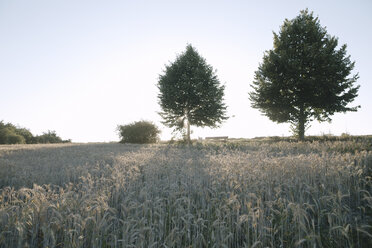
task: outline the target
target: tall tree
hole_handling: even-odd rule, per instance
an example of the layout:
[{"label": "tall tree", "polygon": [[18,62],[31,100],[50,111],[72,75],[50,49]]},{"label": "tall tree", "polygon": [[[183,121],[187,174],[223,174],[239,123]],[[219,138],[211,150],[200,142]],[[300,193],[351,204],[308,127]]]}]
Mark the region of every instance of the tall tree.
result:
[{"label": "tall tree", "polygon": [[167,65],[163,75],[160,75],[158,86],[160,92],[158,96],[159,102],[162,109],[161,116],[164,120],[164,124],[177,130],[182,130],[186,127],[187,132],[186,135],[188,142],[190,142],[190,125],[194,125],[200,127],[208,126],[214,128],[227,119],[226,112],[226,106],[223,101],[224,93],[224,86],[220,84],[215,72],[211,66],[207,64],[205,59],[201,57],[192,45],[188,45],[185,52],[179,55],[173,63]]},{"label": "tall tree", "polygon": [[262,63],[256,72],[252,87],[253,91],[249,93],[253,108],[257,108],[271,120],[280,123],[288,122],[292,124],[292,129],[300,140],[304,140],[305,129],[311,120],[326,121],[331,121],[331,116],[337,112],[357,111],[360,106],[352,107],[347,106],[357,95],[359,87],[354,85],[358,78],[358,73],[350,77],[349,76],[354,67],[355,62],[351,62],[350,57],[346,55],[346,45],[338,46],[338,38],[329,35],[324,27],[320,25],[319,19],[307,10],[303,10],[294,20],[285,20],[278,35],[274,33],[273,49],[265,52]]}]

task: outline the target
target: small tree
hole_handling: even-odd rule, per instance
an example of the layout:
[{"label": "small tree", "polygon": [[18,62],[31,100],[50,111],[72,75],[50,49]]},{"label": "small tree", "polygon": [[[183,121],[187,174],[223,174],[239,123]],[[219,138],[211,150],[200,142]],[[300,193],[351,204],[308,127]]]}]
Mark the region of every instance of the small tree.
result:
[{"label": "small tree", "polygon": [[318,18],[314,18],[312,13],[305,10],[292,20],[286,19],[280,30],[279,34],[274,33],[274,49],[265,52],[263,62],[255,73],[255,79],[253,83],[253,91],[249,95],[252,102],[252,107],[258,109],[271,120],[279,123],[290,122],[293,130],[300,140],[304,140],[305,129],[311,120],[326,121],[331,121],[331,116],[337,112],[357,111],[360,106],[354,107],[346,107],[349,103],[353,101],[357,94],[359,87],[354,85],[358,78],[358,74],[348,77],[355,65],[346,54],[346,44],[337,49],[338,39],[327,34],[326,29],[321,26]]},{"label": "small tree", "polygon": [[70,143],[72,140],[63,140],[57,135],[55,131],[51,131],[45,132],[42,135],[34,136],[28,129],[16,126],[11,123],[6,123],[6,124],[2,121],[0,121],[0,144],[20,144],[51,143]]},{"label": "small tree", "polygon": [[141,144],[150,143],[156,143],[159,139],[159,137],[160,131],[156,125],[151,122],[147,121],[140,121],[129,124],[118,126],[118,130],[121,141],[119,142],[124,143],[137,143]]},{"label": "small tree", "polygon": [[70,140],[64,140],[56,134],[56,131],[50,131],[50,130],[47,132],[43,132],[43,134],[41,135],[39,135],[34,138],[37,144],[38,143],[44,143],[44,144],[48,143],[52,144],[53,143],[68,143],[72,141]]},{"label": "small tree", "polygon": [[178,56],[175,61],[169,65],[167,65],[163,75],[160,75],[158,86],[160,93],[158,96],[159,102],[162,109],[161,116],[164,120],[165,125],[179,131],[186,127],[187,132],[186,137],[190,143],[190,125],[194,125],[200,127],[208,126],[214,128],[227,119],[226,114],[226,107],[223,102],[224,92],[224,86],[221,85],[212,66],[208,65],[206,62],[191,45],[188,45],[185,52]]},{"label": "small tree", "polygon": [[22,135],[17,132],[17,127],[10,123],[5,124],[3,121],[0,121],[0,144],[22,144],[26,143],[26,140]]},{"label": "small tree", "polygon": [[17,135],[18,135],[22,136],[25,140],[26,145],[27,144],[31,144],[36,143],[35,137],[33,135],[30,131],[31,130],[29,130],[25,128],[18,127],[15,131]]},{"label": "small tree", "polygon": [[26,142],[23,136],[22,136],[18,134],[12,130],[8,128],[6,128],[0,130],[0,144],[25,144]]}]

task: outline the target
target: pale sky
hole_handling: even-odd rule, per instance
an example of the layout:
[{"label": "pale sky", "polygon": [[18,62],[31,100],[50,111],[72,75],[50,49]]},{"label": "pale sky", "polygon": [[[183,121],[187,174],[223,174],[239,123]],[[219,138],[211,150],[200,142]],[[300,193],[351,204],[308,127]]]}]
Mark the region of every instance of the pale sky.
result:
[{"label": "pale sky", "polygon": [[326,26],[329,34],[339,38],[339,44],[348,44],[347,52],[356,63],[354,73],[359,72],[359,95],[350,106],[361,105],[360,111],[334,115],[331,123],[313,123],[306,133],[315,135],[348,133],[354,135],[372,134],[372,84],[371,50],[372,38],[372,0],[307,1],[303,0],[241,1],[227,0],[193,1],[138,1],[22,0],[0,0],[0,120],[29,128],[32,133],[39,134],[48,130],[54,130],[64,139],[70,139],[74,142],[89,142],[118,141],[116,126],[143,119],[152,121],[162,129],[161,139],[171,138],[171,129],[162,125],[159,111],[157,81],[165,66],[175,59],[178,54],[184,51],[187,44],[192,44],[198,51],[216,70],[221,83],[226,84],[225,97],[229,116],[234,116],[217,129],[203,128],[193,128],[192,138],[211,136],[222,136],[250,138],[260,136],[290,136],[289,124],[278,124],[271,121],[257,110],[251,108],[248,95],[254,74],[266,50],[273,49],[273,31],[278,32],[285,19],[294,19],[306,7],[320,18],[321,25]]}]

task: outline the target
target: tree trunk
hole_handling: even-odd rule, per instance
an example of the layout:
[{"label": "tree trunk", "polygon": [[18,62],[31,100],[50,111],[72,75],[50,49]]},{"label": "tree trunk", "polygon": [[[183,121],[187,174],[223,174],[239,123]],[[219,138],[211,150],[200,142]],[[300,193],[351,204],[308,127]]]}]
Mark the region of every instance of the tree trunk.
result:
[{"label": "tree trunk", "polygon": [[298,137],[299,141],[304,141],[305,133],[305,126],[306,118],[305,116],[303,107],[301,107],[300,110],[298,124],[298,128],[297,128],[298,133]]},{"label": "tree trunk", "polygon": [[190,132],[190,123],[188,119],[187,120],[187,143],[190,144],[191,143]]},{"label": "tree trunk", "polygon": [[305,124],[304,120],[299,120],[298,133],[298,137],[299,141],[304,141],[305,133],[305,127],[304,123]]}]

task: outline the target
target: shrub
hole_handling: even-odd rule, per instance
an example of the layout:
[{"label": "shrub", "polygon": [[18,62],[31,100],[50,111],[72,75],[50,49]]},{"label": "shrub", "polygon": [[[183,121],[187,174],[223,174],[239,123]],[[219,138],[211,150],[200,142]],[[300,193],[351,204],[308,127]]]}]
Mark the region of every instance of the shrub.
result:
[{"label": "shrub", "polygon": [[6,124],[2,121],[0,121],[0,144],[22,144],[26,143],[26,140],[21,134],[17,133],[17,129],[13,124],[9,123]]},{"label": "shrub", "polygon": [[0,121],[0,144],[25,144],[48,143],[70,143],[72,140],[63,140],[57,135],[55,131],[49,131],[42,134],[43,135],[34,136],[28,129],[13,125],[12,123],[5,123],[2,121]]},{"label": "shrub", "polygon": [[70,140],[62,140],[62,138],[57,135],[55,131],[50,131],[46,132],[41,135],[35,137],[36,143],[68,143],[72,141]]},{"label": "shrub", "polygon": [[0,130],[0,144],[25,144],[26,142],[24,137],[18,134],[11,129],[9,128],[5,128]]},{"label": "shrub", "polygon": [[13,133],[12,132],[9,136],[8,134],[7,140],[7,144],[25,144],[26,142],[23,136]]},{"label": "shrub", "polygon": [[26,144],[32,144],[36,143],[35,137],[33,135],[28,129],[24,128],[22,128],[18,127],[17,129],[16,127],[15,133],[18,135],[22,136],[24,139]]},{"label": "shrub", "polygon": [[159,139],[159,137],[160,131],[156,125],[151,122],[147,121],[138,121],[133,123],[125,125],[119,125],[118,127],[118,131],[120,138],[121,138],[120,143],[136,143],[140,144],[151,143],[156,143]]}]

